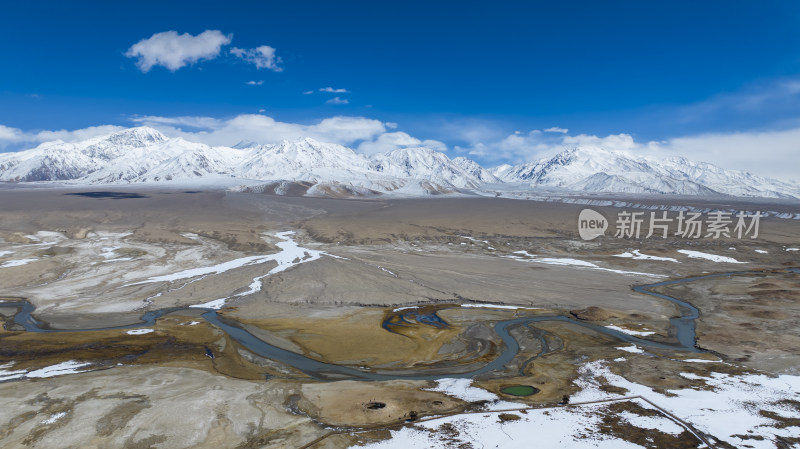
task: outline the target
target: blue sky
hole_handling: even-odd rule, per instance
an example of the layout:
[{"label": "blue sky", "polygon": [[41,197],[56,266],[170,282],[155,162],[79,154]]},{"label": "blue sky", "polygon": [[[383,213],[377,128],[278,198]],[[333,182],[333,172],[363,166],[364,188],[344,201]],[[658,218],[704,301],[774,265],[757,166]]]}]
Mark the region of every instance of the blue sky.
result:
[{"label": "blue sky", "polygon": [[[4,4],[0,52],[0,146],[7,151],[34,146],[52,131],[72,132],[90,127],[147,124],[196,140],[225,128],[207,143],[234,145],[237,129],[245,140],[267,140],[304,131],[314,134],[324,120],[338,117],[345,128],[364,126],[363,134],[339,131],[321,135],[368,152],[416,143],[431,144],[453,156],[466,155],[488,165],[533,159],[573,144],[595,144],[628,150],[676,153],[740,168],[757,167],[766,175],[786,176],[774,162],[799,153],[793,143],[800,125],[800,3],[794,1],[534,2],[405,1],[401,2],[89,2],[42,1]],[[193,38],[214,31],[220,45],[197,50],[196,42],[182,42],[191,48],[171,47],[164,42],[182,35]],[[752,164],[754,146],[780,146],[768,162]],[[130,52],[134,45],[171,30],[175,32],[145,46],[145,53]],[[170,62],[147,66],[146,55],[159,54]],[[259,135],[259,127],[270,126],[271,121],[284,125]],[[259,48],[271,48],[271,59],[265,59]],[[567,132],[544,131],[556,127]]]}]

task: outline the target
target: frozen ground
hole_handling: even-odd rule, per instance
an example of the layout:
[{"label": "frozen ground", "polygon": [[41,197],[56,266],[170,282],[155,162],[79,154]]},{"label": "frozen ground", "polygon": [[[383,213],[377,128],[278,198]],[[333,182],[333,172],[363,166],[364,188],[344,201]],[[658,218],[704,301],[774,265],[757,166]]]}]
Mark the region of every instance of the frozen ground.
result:
[{"label": "frozen ground", "polygon": [[[753,374],[736,376],[713,372],[707,377],[683,373],[684,378],[705,381],[705,387],[676,389],[660,392],[628,380],[612,372],[608,362],[598,361],[582,365],[577,383],[582,390],[570,398],[571,406],[520,411],[519,404],[496,401],[496,395],[472,386],[469,379],[442,379],[433,390],[469,401],[495,401],[486,406],[486,411],[462,414],[427,420],[391,432],[391,439],[365,445],[369,448],[454,448],[469,444],[475,447],[530,448],[533,443],[535,447],[602,448],[635,448],[644,447],[608,434],[603,427],[609,401],[631,401],[654,412],[644,415],[625,411],[613,414],[627,425],[677,436],[685,432],[697,435],[683,423],[689,423],[706,436],[711,443],[723,442],[733,446],[760,449],[779,447],[778,437],[797,437],[800,433],[800,410],[796,405],[800,399],[800,377],[787,375],[772,377],[762,374]],[[641,349],[634,345],[617,349],[640,354]],[[502,413],[513,413],[516,417],[510,420],[500,418]],[[608,393],[608,386],[616,387],[625,393]],[[687,362],[715,363],[707,360],[691,359]],[[706,447],[698,438],[698,447]],[[625,362],[624,357],[614,362]]]}]

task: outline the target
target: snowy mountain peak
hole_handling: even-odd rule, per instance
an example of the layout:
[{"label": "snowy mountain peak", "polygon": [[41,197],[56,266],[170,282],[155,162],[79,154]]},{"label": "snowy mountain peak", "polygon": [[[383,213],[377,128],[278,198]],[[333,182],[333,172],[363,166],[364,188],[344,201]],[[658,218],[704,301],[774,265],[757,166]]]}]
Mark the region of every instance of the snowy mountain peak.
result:
[{"label": "snowy mountain peak", "polygon": [[613,151],[597,147],[578,147],[563,151],[551,157],[515,166],[506,165],[495,168],[492,173],[505,182],[527,183],[532,187],[551,187],[573,191],[630,193],[635,194],[652,193],[692,195],[704,195],[723,194],[737,196],[762,197],[800,197],[800,186],[739,171],[727,170],[705,162],[693,162],[681,157],[656,158],[634,155],[619,151]]},{"label": "snowy mountain peak", "polygon": [[165,142],[170,139],[160,132],[152,128],[144,126],[127,129],[113,133],[101,139],[110,144],[134,147],[142,147]]},{"label": "snowy mountain peak", "polygon": [[214,147],[177,138],[168,138],[153,128],[136,127],[73,143],[58,141],[44,143],[33,149],[11,153],[0,153],[0,181],[13,182],[48,181],[65,181],[96,184],[193,180],[222,175],[229,183],[231,179],[266,181],[297,181],[314,186],[307,190],[313,194],[321,193],[374,195],[383,192],[413,195],[445,193],[466,189],[487,191],[488,184],[514,183],[513,188],[551,188],[582,192],[608,192],[638,194],[726,195],[781,198],[788,197],[800,198],[800,185],[720,168],[712,164],[692,161],[681,157],[655,158],[592,147],[578,147],[563,151],[551,157],[514,166],[504,165],[489,171],[470,159],[459,157],[451,159],[445,154],[426,147],[403,148],[368,157],[342,145],[322,142],[309,138],[264,145],[241,142],[235,147]]},{"label": "snowy mountain peak", "polygon": [[[460,188],[476,188],[485,182],[480,179],[480,172],[477,176],[461,165],[470,165],[463,162],[456,162],[448,158],[445,154],[426,147],[412,147],[393,150],[387,153],[374,155],[372,159],[377,171],[393,176],[404,178],[427,179],[439,185]],[[485,175],[492,176],[487,171]]]}]

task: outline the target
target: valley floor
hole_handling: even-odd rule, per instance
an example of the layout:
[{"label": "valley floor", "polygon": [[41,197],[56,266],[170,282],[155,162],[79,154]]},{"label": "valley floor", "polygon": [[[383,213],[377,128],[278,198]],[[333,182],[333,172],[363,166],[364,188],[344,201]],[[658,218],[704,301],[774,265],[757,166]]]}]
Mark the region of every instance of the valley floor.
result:
[{"label": "valley floor", "polygon": [[[578,216],[584,205],[487,198],[367,200],[274,196],[256,193],[117,187],[112,192],[89,189],[0,189],[0,397],[0,444],[4,447],[164,447],[529,447],[533,441],[541,447],[800,448],[800,246],[800,222],[776,217],[764,218],[758,238],[676,238],[618,239],[612,229],[600,238],[586,242],[578,236]],[[681,332],[695,332],[696,344],[682,345]],[[624,209],[593,205],[608,218]],[[696,309],[698,318],[674,321]],[[707,207],[753,207],[727,203]]]}]

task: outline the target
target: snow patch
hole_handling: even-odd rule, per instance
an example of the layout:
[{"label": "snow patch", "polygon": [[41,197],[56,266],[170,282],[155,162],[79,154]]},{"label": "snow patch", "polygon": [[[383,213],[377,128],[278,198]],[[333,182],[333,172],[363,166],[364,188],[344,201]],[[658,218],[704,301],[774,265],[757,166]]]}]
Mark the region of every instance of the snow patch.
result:
[{"label": "snow patch", "polygon": [[85,362],[67,361],[61,363],[36,370],[28,372],[24,377],[31,378],[46,378],[68,374],[79,373],[78,369],[84,367],[91,365],[91,363]]},{"label": "snow patch", "polygon": [[667,257],[663,257],[648,255],[640,253],[640,250],[631,250],[633,251],[625,252],[620,254],[614,255],[614,257],[629,258],[636,260],[651,260],[666,261],[678,263],[680,262],[676,259]]},{"label": "snow patch", "polygon": [[[708,378],[686,373],[681,374],[685,379],[704,380],[709,388],[703,389],[688,388],[668,390],[666,394],[661,394],[646,386],[635,383],[611,372],[603,361],[594,361],[580,367],[578,379],[574,382],[582,389],[570,399],[572,403],[613,398],[620,396],[604,391],[597,379],[603,377],[608,384],[626,389],[626,396],[636,395],[645,397],[676,416],[690,422],[701,432],[712,435],[735,447],[749,446],[758,449],[775,449],[777,437],[797,436],[797,427],[780,427],[778,422],[761,414],[761,410],[772,412],[787,418],[800,419],[800,411],[781,402],[788,398],[797,398],[800,394],[800,376],[782,375],[773,377],[763,374],[747,374],[737,376],[711,372]],[[735,435],[747,435],[751,437],[763,437],[763,441],[753,438],[744,440]]]},{"label": "snow patch", "polygon": [[621,332],[629,335],[640,336],[648,336],[656,333],[653,331],[637,331],[620,327],[613,325],[607,325],[606,328]]},{"label": "snow patch", "polygon": [[150,333],[154,332],[154,329],[148,328],[144,329],[135,329],[127,331],[126,334],[131,335],[141,335]]},{"label": "snow patch", "polygon": [[52,424],[59,420],[65,416],[66,416],[66,412],[59,412],[50,416],[48,419],[41,421],[41,424],[46,424],[44,425]]},{"label": "snow patch", "polygon": [[668,277],[665,275],[661,275],[649,273],[621,270],[601,267],[591,262],[570,258],[540,258],[525,251],[517,251],[512,254],[521,254],[526,257],[512,256],[504,256],[504,257],[524,262],[554,265],[571,266],[609,272],[626,275],[635,275],[653,277]]},{"label": "snow patch", "polygon": [[644,353],[644,350],[640,348],[634,344],[630,345],[632,346],[622,347],[618,347],[615,349],[631,353]]},{"label": "snow patch", "polygon": [[27,258],[25,259],[11,260],[6,262],[2,264],[0,264],[0,268],[5,268],[21,266],[35,261],[39,259],[35,258]]},{"label": "snow patch", "polygon": [[499,396],[480,388],[472,387],[472,379],[464,378],[459,379],[451,378],[444,378],[437,380],[437,386],[425,390],[441,392],[448,395],[468,402],[483,401],[490,401],[497,400]]},{"label": "snow patch", "polygon": [[738,264],[741,263],[748,263],[746,262],[741,262],[733,258],[724,256],[717,255],[690,250],[678,250],[679,253],[687,255],[690,258],[696,258],[708,260],[715,262],[734,263]]},{"label": "snow patch", "polygon": [[210,309],[217,310],[221,309],[225,304],[228,298],[222,298],[214,300],[204,303],[195,305],[191,305],[188,307],[195,308]]},{"label": "snow patch", "polygon": [[525,307],[512,305],[508,305],[486,304],[473,304],[461,304],[461,307],[468,308],[479,308],[502,309],[510,309],[514,310],[521,309],[530,309]]}]

